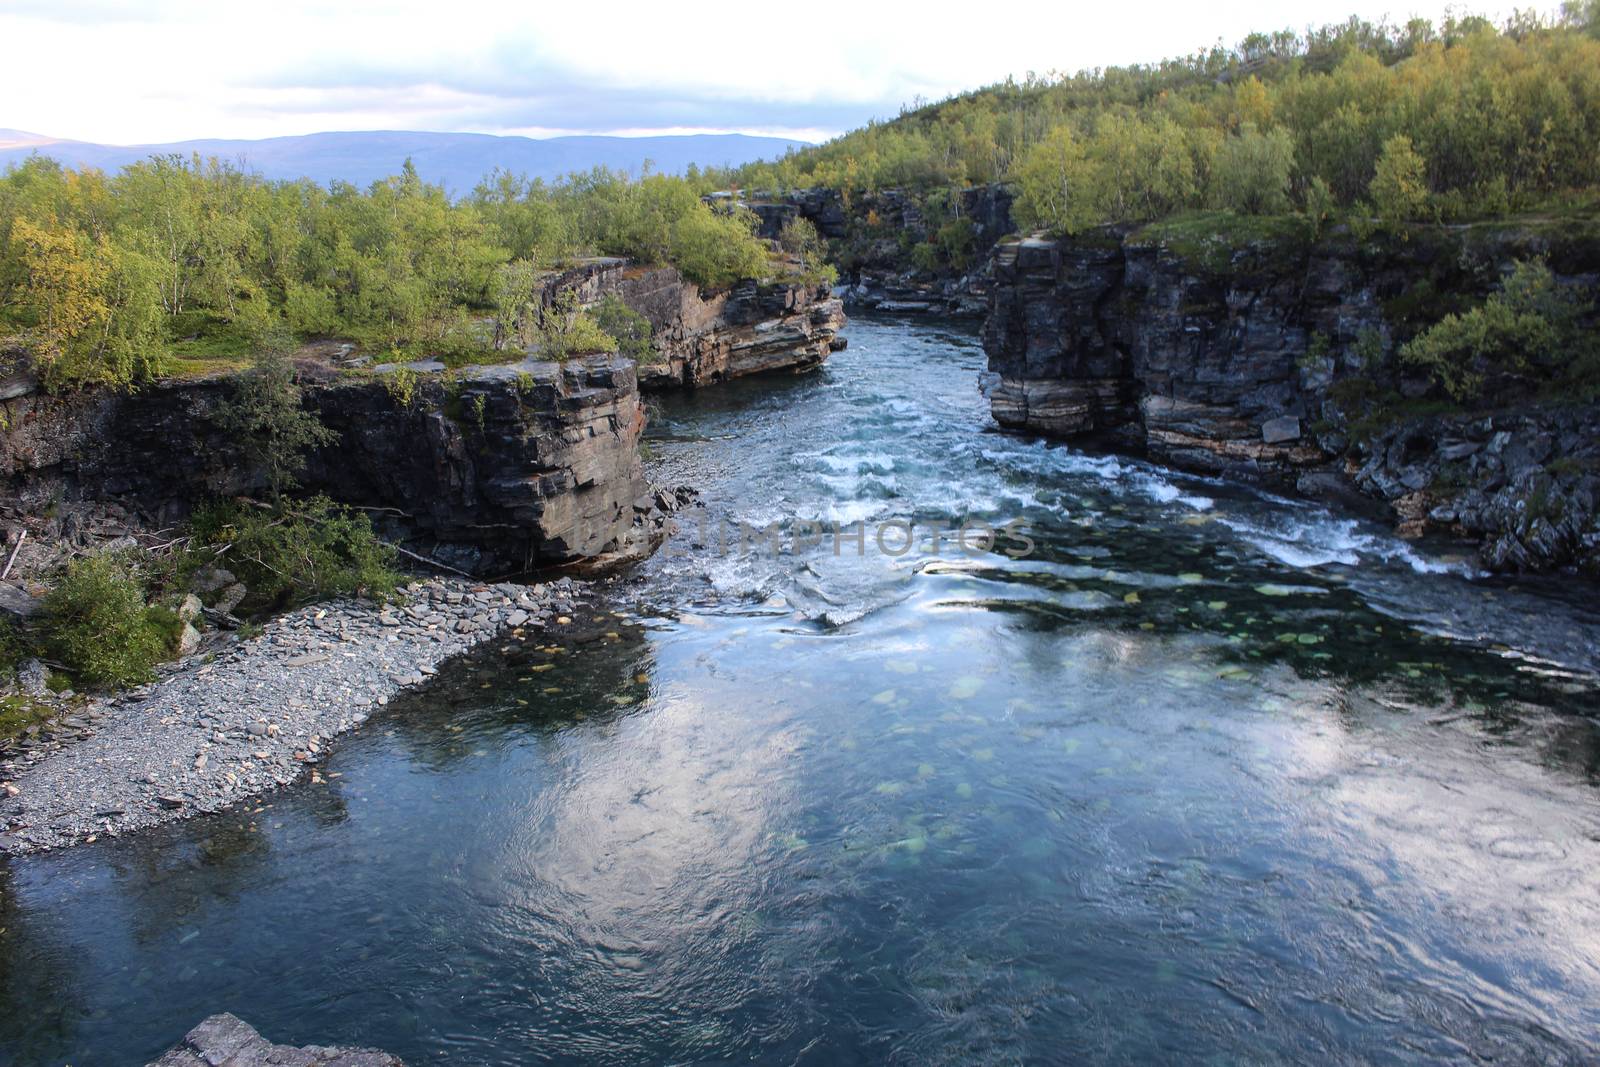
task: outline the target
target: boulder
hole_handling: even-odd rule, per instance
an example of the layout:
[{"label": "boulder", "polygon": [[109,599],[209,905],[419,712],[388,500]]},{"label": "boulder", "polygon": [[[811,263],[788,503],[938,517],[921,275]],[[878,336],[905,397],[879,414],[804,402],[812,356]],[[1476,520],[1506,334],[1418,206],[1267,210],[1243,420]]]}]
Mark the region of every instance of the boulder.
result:
[{"label": "boulder", "polygon": [[1267,420],[1262,426],[1262,441],[1267,444],[1277,444],[1295,441],[1301,438],[1300,420],[1295,416],[1287,415]]},{"label": "boulder", "polygon": [[246,1023],[229,1013],[220,1013],[204,1020],[187,1034],[183,1041],[147,1067],[318,1067],[404,1067],[403,1061],[396,1056],[372,1049],[313,1046],[297,1047],[273,1044]]}]

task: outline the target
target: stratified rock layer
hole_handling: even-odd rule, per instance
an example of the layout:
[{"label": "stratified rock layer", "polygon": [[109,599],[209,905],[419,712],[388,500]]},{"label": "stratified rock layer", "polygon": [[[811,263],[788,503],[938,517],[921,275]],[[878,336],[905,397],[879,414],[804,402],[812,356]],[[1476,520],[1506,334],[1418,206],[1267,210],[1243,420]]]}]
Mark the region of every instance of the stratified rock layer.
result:
[{"label": "stratified rock layer", "polygon": [[834,338],[845,322],[841,301],[823,284],[760,284],[749,280],[724,291],[706,292],[671,267],[641,267],[620,259],[594,259],[546,281],[543,296],[547,302],[558,293],[571,291],[586,306],[612,294],[650,321],[657,358],[639,366],[639,385],[646,390],[703,386],[751,374],[776,371],[803,372],[819,366],[837,346]]},{"label": "stratified rock layer", "polygon": [[1135,230],[1106,228],[1067,238],[1016,237],[997,246],[992,261],[994,284],[983,335],[990,365],[984,388],[1001,426],[1063,438],[1099,438],[1176,467],[1243,478],[1318,496],[1373,499],[1409,533],[1434,527],[1476,538],[1491,569],[1529,571],[1577,569],[1600,575],[1600,407],[1505,394],[1490,398],[1505,408],[1491,413],[1364,419],[1363,399],[1380,392],[1399,398],[1424,398],[1430,386],[1394,357],[1399,345],[1448,310],[1482,300],[1516,259],[1544,258],[1563,283],[1593,288],[1600,279],[1600,241],[1590,232],[1555,225],[1424,228],[1402,238],[1356,238],[1346,231],[1314,238],[1294,221],[1219,222],[1214,232],[1193,221]]},{"label": "stratified rock layer", "polygon": [[[300,480],[306,492],[325,492],[342,502],[370,508],[381,528],[453,567],[480,576],[506,576],[542,566],[643,552],[635,508],[648,495],[637,447],[645,422],[633,360],[599,356],[560,364],[541,362],[467,369],[448,382],[437,366],[388,370],[361,378],[342,377],[305,389],[305,402],[337,435],[336,443],[313,453]],[[97,391],[58,397],[36,392],[4,401],[9,431],[0,435],[0,468],[8,494],[25,511],[36,511],[55,498],[123,501],[158,526],[171,526],[208,498],[262,492],[265,481],[218,419],[232,387],[226,379],[164,382],[132,394]]]}]

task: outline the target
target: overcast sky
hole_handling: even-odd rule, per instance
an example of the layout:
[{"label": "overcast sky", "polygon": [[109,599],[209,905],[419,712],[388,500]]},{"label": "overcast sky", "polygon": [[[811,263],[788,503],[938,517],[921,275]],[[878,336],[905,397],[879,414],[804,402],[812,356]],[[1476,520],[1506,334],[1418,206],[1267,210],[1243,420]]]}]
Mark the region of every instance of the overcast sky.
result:
[{"label": "overcast sky", "polygon": [[261,137],[328,130],[401,129],[548,135],[569,132],[759,132],[817,141],[876,117],[892,117],[903,104],[1028,73],[1158,60],[1261,31],[1338,21],[1354,11],[1368,18],[1439,15],[1445,4],[1400,8],[1349,0],[1238,0],[1224,11],[1192,0],[1108,3],[1009,2],[683,4],[674,0],[577,2],[462,0],[142,0],[0,0],[0,126],[59,137],[119,144],[151,143],[205,137]]}]

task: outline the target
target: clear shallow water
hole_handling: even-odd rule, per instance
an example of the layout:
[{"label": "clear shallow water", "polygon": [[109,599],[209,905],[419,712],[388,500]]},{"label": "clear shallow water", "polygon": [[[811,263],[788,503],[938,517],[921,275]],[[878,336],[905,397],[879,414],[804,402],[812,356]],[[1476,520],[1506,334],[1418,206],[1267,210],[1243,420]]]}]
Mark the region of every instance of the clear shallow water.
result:
[{"label": "clear shallow water", "polygon": [[652,435],[659,478],[702,486],[709,517],[1031,521],[1038,551],[1028,558],[832,553],[831,543],[777,556],[692,548],[692,529],[626,590],[615,635],[552,652],[513,643],[476,654],[336,748],[326,784],[290,789],[263,807],[0,867],[0,1063],[142,1063],[210,1011],[235,1010],[276,1040],[379,1044],[415,1062],[1151,1062],[1591,1062],[1600,1052],[1600,709],[1591,675],[1597,634],[1580,592],[1475,581],[1461,562],[1314,508],[1137,463],[991,434],[973,382],[983,358],[968,335],[878,320],[852,324],[851,347],[811,377],[739,383],[663,404]]}]

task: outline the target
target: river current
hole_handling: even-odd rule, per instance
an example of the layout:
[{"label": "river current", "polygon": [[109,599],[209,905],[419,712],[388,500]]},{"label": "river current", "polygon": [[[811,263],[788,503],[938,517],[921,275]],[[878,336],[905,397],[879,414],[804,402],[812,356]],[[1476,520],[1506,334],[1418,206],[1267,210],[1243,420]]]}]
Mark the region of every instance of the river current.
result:
[{"label": "river current", "polygon": [[[1585,589],[1483,578],[1453,546],[1403,542],[1381,528],[1239,485],[994,432],[976,384],[983,352],[964,328],[866,317],[849,325],[850,347],[810,376],[740,381],[659,403],[649,436],[653,477],[702,490],[670,546],[612,594],[617,627],[585,642],[500,643],[457,662],[337,745],[322,776],[238,811],[0,865],[0,1064],[144,1064],[206,1014],[229,1009],[278,1042],[377,1045],[415,1064],[630,1063],[1590,1063],[1600,1055],[1600,620]],[[968,523],[966,542],[927,531]],[[738,537],[774,522],[778,538]]]}]

